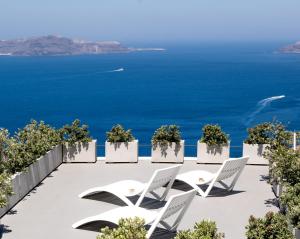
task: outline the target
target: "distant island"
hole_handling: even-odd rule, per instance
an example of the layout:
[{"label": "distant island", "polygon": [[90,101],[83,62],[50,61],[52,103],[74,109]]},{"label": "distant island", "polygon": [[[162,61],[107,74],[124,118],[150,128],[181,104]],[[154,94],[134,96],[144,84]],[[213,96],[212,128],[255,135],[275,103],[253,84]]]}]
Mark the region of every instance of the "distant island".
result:
[{"label": "distant island", "polygon": [[280,52],[285,53],[291,53],[300,54],[300,41],[298,42],[297,42],[294,44],[289,45],[284,47],[280,49]]},{"label": "distant island", "polygon": [[165,50],[161,48],[132,48],[126,47],[116,41],[106,41],[94,42],[79,40],[75,40],[64,37],[50,35],[48,36],[44,36],[31,38],[10,40],[0,40],[0,55],[5,56],[59,56],[82,55],[92,55],[112,53],[127,53],[137,51],[149,51]]}]

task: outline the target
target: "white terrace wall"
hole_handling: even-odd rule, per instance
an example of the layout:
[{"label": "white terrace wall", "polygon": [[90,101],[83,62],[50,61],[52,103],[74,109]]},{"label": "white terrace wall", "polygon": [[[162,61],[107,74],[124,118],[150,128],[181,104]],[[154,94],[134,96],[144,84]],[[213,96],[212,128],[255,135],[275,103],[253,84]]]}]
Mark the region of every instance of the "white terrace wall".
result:
[{"label": "white terrace wall", "polygon": [[7,212],[15,205],[24,197],[35,187],[39,184],[53,171],[62,163],[62,146],[58,145],[35,162],[31,165],[23,172],[18,173],[12,176],[12,184],[14,195],[9,198],[7,206],[3,208],[0,208],[0,218]]}]

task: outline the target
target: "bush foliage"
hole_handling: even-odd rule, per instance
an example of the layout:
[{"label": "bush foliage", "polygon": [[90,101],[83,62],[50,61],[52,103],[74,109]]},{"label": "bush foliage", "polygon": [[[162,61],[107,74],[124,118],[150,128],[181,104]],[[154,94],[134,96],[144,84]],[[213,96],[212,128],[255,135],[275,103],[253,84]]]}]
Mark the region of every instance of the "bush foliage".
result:
[{"label": "bush foliage", "polygon": [[[288,132],[283,124],[276,122],[274,123],[265,123],[255,127],[260,129],[264,128],[266,132],[268,142],[270,146],[266,148],[268,149],[264,156],[269,160],[269,168],[270,178],[271,182],[275,182],[279,183],[285,187],[283,194],[280,198],[280,204],[285,205],[286,211],[283,210],[283,212],[287,217],[289,222],[295,227],[300,228],[300,151],[291,149],[293,134],[290,132]],[[274,222],[280,224],[278,217]],[[284,236],[279,238],[285,238]],[[275,224],[271,226],[275,226]]]},{"label": "bush foliage", "polygon": [[220,239],[224,238],[225,235],[222,233],[218,233],[217,227],[215,222],[203,220],[203,221],[200,222],[195,224],[193,230],[186,230],[178,232],[178,233],[175,238],[176,239]]},{"label": "bush foliage", "polygon": [[287,215],[292,225],[297,228],[300,229],[300,183],[298,183],[293,186],[288,186],[286,190],[283,193],[283,194],[280,199],[281,203],[286,206],[287,210]]},{"label": "bush foliage", "polygon": [[200,142],[205,143],[209,146],[216,146],[227,145],[229,140],[229,137],[224,133],[219,125],[205,125],[202,129],[203,133],[202,138],[201,136]]},{"label": "bush foliage", "polygon": [[43,121],[39,122],[33,120],[23,128],[18,130],[13,137],[8,137],[8,133],[3,133],[2,138],[1,144],[2,144],[1,150],[1,155],[3,155],[3,162],[6,172],[13,174],[22,170],[27,167],[55,146],[61,143],[61,139],[59,131],[44,123]]},{"label": "bush foliage", "polygon": [[272,123],[267,122],[255,126],[255,127],[247,129],[248,133],[248,137],[244,142],[248,144],[269,144],[271,141],[271,135],[272,127]]},{"label": "bush foliage", "polygon": [[255,218],[254,216],[250,216],[249,220],[249,224],[246,227],[246,233],[247,239],[292,239],[294,238],[292,233],[291,232],[288,227],[288,223],[286,217],[280,213],[268,212],[265,216],[264,218]]},{"label": "bush foliage", "polygon": [[11,179],[9,175],[5,173],[1,173],[3,174],[0,174],[0,208],[5,206],[6,205],[8,196],[12,195],[13,191],[12,193]]},{"label": "bush foliage", "polygon": [[136,217],[137,218],[134,218],[120,219],[118,228],[111,229],[107,227],[101,229],[100,233],[97,237],[97,239],[146,239],[146,236],[147,232],[144,226],[145,224],[144,220],[141,219]]},{"label": "bush foliage", "polygon": [[151,141],[153,146],[156,147],[157,145],[161,146],[166,147],[168,144],[173,143],[179,144],[181,140],[181,134],[178,126],[174,125],[163,125],[155,131]]},{"label": "bush foliage", "polygon": [[264,122],[266,123],[259,124],[254,127],[247,130],[248,132],[248,136],[246,140],[244,142],[248,144],[272,144],[273,147],[275,147],[279,144],[280,145],[286,145],[290,144],[291,138],[291,133],[287,132],[285,127],[282,123],[278,122]]},{"label": "bush foliage", "polygon": [[118,124],[117,125],[112,127],[112,129],[108,132],[106,134],[108,143],[109,142],[114,143],[123,142],[127,143],[132,141],[135,139],[132,134],[130,129],[126,130],[124,129],[122,125]]},{"label": "bush foliage", "polygon": [[[146,239],[147,232],[145,228],[145,224],[144,220],[137,217],[133,218],[129,218],[120,220],[117,228],[111,229],[107,227],[101,229],[100,233],[97,237],[97,239]],[[178,232],[175,239],[224,239],[224,233],[218,233],[216,223],[211,221],[206,221],[204,220],[195,224],[193,230],[186,230]]]},{"label": "bush foliage", "polygon": [[42,121],[38,122],[33,120],[22,129],[20,129],[11,137],[7,129],[0,129],[0,180],[1,178],[0,199],[1,206],[5,205],[7,196],[10,195],[10,189],[9,184],[10,180],[6,179],[11,175],[24,170],[42,156],[52,149],[57,145],[62,144],[66,142],[71,143],[78,142],[87,142],[91,140],[86,125],[80,126],[80,120],[75,120],[71,125],[67,125],[60,129],[56,129],[46,124]]},{"label": "bush foliage", "polygon": [[88,126],[84,125],[80,126],[80,121],[76,120],[70,125],[66,125],[60,129],[56,129],[46,124],[42,121],[38,122],[33,120],[23,128],[18,130],[13,137],[10,137],[8,131],[4,129],[0,130],[0,173],[5,171],[11,174],[22,171],[40,157],[44,155],[55,146],[66,142],[73,144],[76,142],[87,142],[91,141],[88,130]]},{"label": "bush foliage", "polygon": [[71,125],[65,125],[60,131],[62,135],[63,141],[63,142],[67,142],[68,144],[73,145],[77,142],[83,143],[87,143],[91,141],[90,132],[89,134],[88,126],[84,124],[82,126],[79,119],[77,119],[73,121]]},{"label": "bush foliage", "polygon": [[271,168],[270,172],[272,177],[273,178],[277,181],[283,184],[287,184],[292,186],[298,183],[300,183],[300,152],[292,150],[282,146],[280,146],[275,149],[272,150],[268,157],[270,162]]}]

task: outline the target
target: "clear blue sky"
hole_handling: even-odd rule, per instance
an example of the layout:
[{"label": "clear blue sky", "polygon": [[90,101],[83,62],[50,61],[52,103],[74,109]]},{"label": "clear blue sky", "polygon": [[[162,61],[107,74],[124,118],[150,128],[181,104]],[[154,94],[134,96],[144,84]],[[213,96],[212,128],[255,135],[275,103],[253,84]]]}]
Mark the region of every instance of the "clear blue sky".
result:
[{"label": "clear blue sky", "polygon": [[0,38],[4,39],[51,34],[93,40],[117,40],[125,42],[151,42],[202,41],[293,41],[300,40],[300,0],[84,0],[0,0]]}]

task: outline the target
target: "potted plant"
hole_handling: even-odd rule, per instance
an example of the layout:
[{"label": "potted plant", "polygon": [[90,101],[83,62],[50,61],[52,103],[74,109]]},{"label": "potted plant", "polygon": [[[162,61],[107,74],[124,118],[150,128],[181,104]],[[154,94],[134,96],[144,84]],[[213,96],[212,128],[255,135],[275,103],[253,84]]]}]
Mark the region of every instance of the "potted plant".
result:
[{"label": "potted plant", "polygon": [[137,162],[138,162],[138,140],[135,140],[135,139],[132,134],[130,128],[129,130],[125,130],[122,125],[118,124],[119,125],[114,126],[110,131],[106,133],[107,139],[105,143],[105,162],[109,163],[126,162],[132,163]]},{"label": "potted plant", "polygon": [[247,129],[248,133],[248,137],[244,140],[243,145],[243,154],[244,156],[248,156],[250,157],[248,163],[251,164],[258,164],[265,165],[269,164],[269,163],[264,156],[267,149],[271,142],[272,132],[271,134],[272,128],[272,123],[266,122],[268,123],[263,123],[255,126],[255,127]]},{"label": "potted plant", "polygon": [[222,131],[221,127],[218,125],[205,125],[202,130],[203,134],[197,145],[197,163],[222,163],[226,160],[229,159],[230,143],[228,135]]},{"label": "potted plant", "polygon": [[96,140],[92,140],[89,134],[88,127],[87,125],[81,125],[80,120],[76,119],[71,125],[65,125],[61,131],[63,139],[63,162],[69,163],[90,162],[96,162],[97,158],[96,153]]},{"label": "potted plant", "polygon": [[44,123],[43,121],[39,122],[33,120],[23,128],[18,130],[13,137],[10,137],[8,131],[4,129],[0,130],[0,173],[6,173],[11,175],[10,180],[14,194],[5,199],[8,201],[7,206],[0,210],[0,217],[3,215],[19,201],[29,192],[62,163],[62,155],[61,136],[59,131]]},{"label": "potted plant", "polygon": [[152,162],[171,163],[183,163],[184,159],[184,140],[181,139],[181,135],[179,129],[179,127],[175,125],[164,125],[159,128],[155,131],[151,141],[152,143],[152,149],[151,153],[152,157]]}]

